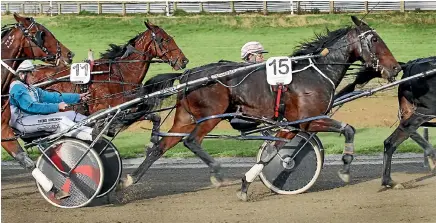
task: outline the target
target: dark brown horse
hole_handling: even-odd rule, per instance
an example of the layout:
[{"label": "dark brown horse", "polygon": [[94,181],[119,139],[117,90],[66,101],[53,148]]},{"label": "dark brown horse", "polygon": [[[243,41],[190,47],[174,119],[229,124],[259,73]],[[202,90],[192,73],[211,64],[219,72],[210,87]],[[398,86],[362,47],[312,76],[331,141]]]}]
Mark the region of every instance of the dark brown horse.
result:
[{"label": "dark brown horse", "polygon": [[[365,23],[352,16],[353,21],[357,27],[346,27],[317,37],[313,42],[305,43],[293,54],[294,56],[312,54],[317,54],[326,47],[331,51],[326,57],[312,59],[320,71],[310,68],[294,74],[292,83],[287,86],[287,90],[282,96],[285,103],[285,111],[283,115],[288,122],[325,114],[329,112],[336,87],[338,86],[352,62],[361,61],[368,65],[379,68],[382,72],[384,78],[392,80],[400,70],[400,66],[378,34]],[[240,111],[245,115],[272,120],[274,116],[275,99],[266,80],[265,67],[260,67],[247,70],[229,78],[224,78],[218,82],[212,82],[206,87],[199,87],[189,88],[178,96],[174,123],[169,132],[176,133],[191,133],[184,141],[184,145],[200,158],[211,168],[212,174],[211,180],[219,186],[223,179],[220,170],[220,164],[201,148],[202,139],[223,119],[211,119],[196,126],[196,120],[206,117],[231,112]],[[339,174],[347,176],[354,152],[354,128],[346,124],[332,119],[326,118],[298,125],[302,130],[312,132],[339,132],[345,135],[344,167]],[[144,174],[149,167],[169,149],[176,145],[183,138],[179,137],[163,137],[158,143],[148,149],[146,159],[134,172],[121,182],[121,189],[137,182]],[[248,65],[246,63],[226,62],[219,62],[192,69],[185,73],[181,79],[181,83],[238,68]],[[309,64],[306,60],[293,64],[295,70],[302,69]],[[296,133],[280,132],[277,136],[292,139]]]},{"label": "dark brown horse", "polygon": [[[54,35],[45,27],[37,22],[32,18],[24,17],[14,14],[17,23],[5,26],[2,30],[1,60],[14,70],[16,70],[23,60],[29,59],[40,60],[55,65],[60,63],[65,64],[71,63],[74,53],[72,52],[56,39]],[[1,131],[2,139],[1,143],[3,148],[5,148],[10,155],[16,159],[24,166],[23,150],[16,140],[12,140],[14,135],[13,131],[9,126],[10,113],[8,99],[7,95],[9,90],[10,83],[14,78],[14,74],[2,67],[1,79],[2,109],[2,114]],[[11,140],[2,140],[10,138]]]},{"label": "dark brown horse", "polygon": [[[417,131],[420,126],[429,126],[434,127],[434,123],[427,122],[436,118],[436,73],[426,77],[414,79],[400,84],[398,88],[398,96],[400,120],[400,124],[395,130],[384,142],[384,158],[382,182],[382,186],[389,188],[397,186],[402,187],[391,179],[391,164],[392,156],[398,146],[403,142],[410,137],[413,140],[424,150],[424,154],[429,161],[429,166],[431,170],[435,170],[436,164],[436,151],[429,142],[422,137]],[[403,74],[402,79],[412,76],[419,73],[428,71],[436,68],[436,56],[431,57],[419,58],[402,64]],[[375,77],[380,77],[380,72],[372,68],[363,68],[357,74],[356,81],[348,85],[339,93],[338,97],[350,92],[354,91],[356,84],[363,84]]]}]

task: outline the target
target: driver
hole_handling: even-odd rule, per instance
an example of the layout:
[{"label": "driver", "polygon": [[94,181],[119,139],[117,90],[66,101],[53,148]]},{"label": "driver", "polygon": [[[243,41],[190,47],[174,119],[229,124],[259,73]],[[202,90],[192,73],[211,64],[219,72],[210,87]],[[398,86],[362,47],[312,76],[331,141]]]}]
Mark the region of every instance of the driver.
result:
[{"label": "driver", "polygon": [[[90,96],[88,92],[82,94],[72,93],[62,93],[44,91],[40,88],[34,87],[28,84],[28,75],[31,75],[34,70],[34,66],[30,60],[25,60],[20,65],[16,71],[19,80],[12,81],[9,92],[10,96],[11,119],[9,125],[25,134],[43,131],[56,133],[64,131],[75,125],[75,122],[79,122],[87,117],[73,111],[64,111],[69,103],[75,103],[88,100]],[[87,126],[83,126],[64,135],[87,141],[93,141],[98,132]]]},{"label": "driver", "polygon": [[264,58],[263,55],[264,53],[268,53],[268,51],[265,51],[264,47],[258,42],[253,41],[251,42],[247,42],[241,49],[241,57],[244,61],[252,63],[259,63],[264,62]]}]

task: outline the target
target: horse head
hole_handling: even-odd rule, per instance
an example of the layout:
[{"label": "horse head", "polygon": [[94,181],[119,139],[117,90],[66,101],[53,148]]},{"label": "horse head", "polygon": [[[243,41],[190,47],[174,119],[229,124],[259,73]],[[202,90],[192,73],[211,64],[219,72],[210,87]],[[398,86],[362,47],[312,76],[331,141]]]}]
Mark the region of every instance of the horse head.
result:
[{"label": "horse head", "polygon": [[367,67],[372,67],[376,70],[380,70],[383,78],[393,81],[397,75],[401,70],[401,66],[394,57],[389,49],[385,43],[379,35],[366,23],[354,16],[351,16],[352,20],[356,26],[356,31],[353,35],[349,35],[350,39],[349,40],[352,44],[354,53],[358,59],[365,63]]},{"label": "horse head", "polygon": [[[19,32],[21,37],[14,36],[13,38],[16,40],[21,40],[12,43],[12,47],[23,48],[23,56],[28,59],[41,58],[42,61],[49,63],[53,65],[57,65],[61,62],[66,65],[71,64],[74,56],[74,53],[66,47],[60,42],[56,38],[47,28],[42,25],[38,23],[31,17],[22,17],[15,13],[14,12],[14,17],[17,22],[15,26],[16,31],[15,33]],[[12,34],[8,35],[11,36]]]},{"label": "horse head", "polygon": [[189,61],[171,36],[166,33],[163,29],[146,21],[144,23],[147,28],[148,29],[136,38],[133,44],[136,49],[143,49],[139,51],[147,52],[152,58],[158,58],[168,63],[176,70],[184,69]]}]

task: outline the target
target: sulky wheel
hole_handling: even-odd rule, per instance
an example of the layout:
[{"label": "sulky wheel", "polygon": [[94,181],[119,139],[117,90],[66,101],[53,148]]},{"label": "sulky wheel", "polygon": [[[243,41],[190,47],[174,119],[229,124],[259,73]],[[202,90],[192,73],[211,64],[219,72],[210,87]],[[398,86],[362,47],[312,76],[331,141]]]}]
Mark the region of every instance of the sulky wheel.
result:
[{"label": "sulky wheel", "polygon": [[[82,207],[90,203],[100,192],[103,185],[104,173],[103,164],[99,156],[93,149],[89,149],[89,144],[76,139],[67,138],[63,138],[56,141],[47,148],[45,152],[55,165],[62,171],[69,172],[78,161],[78,165],[71,172],[69,176],[67,176],[58,171],[48,159],[43,155],[40,156],[37,161],[37,166],[53,183],[57,187],[70,194],[70,196],[61,200],[56,199],[51,192],[45,192],[37,182],[38,189],[44,198],[53,205],[62,208],[75,208]],[[88,152],[80,162],[79,161],[83,154],[88,151]]]},{"label": "sulky wheel", "polygon": [[[323,164],[323,152],[322,144],[315,134],[308,143],[309,134],[300,131],[290,142],[285,144],[274,157],[265,166],[259,176],[264,185],[273,191],[279,194],[297,194],[305,192],[314,185],[321,171]],[[267,141],[260,147],[257,158],[257,162],[266,157],[268,153],[272,153],[268,149],[267,145],[272,142]]]},{"label": "sulky wheel", "polygon": [[122,173],[122,161],[118,151],[114,144],[107,139],[103,137],[92,147],[99,155],[104,167],[104,177],[103,186],[100,192],[96,197],[103,197],[114,189],[117,185]]}]

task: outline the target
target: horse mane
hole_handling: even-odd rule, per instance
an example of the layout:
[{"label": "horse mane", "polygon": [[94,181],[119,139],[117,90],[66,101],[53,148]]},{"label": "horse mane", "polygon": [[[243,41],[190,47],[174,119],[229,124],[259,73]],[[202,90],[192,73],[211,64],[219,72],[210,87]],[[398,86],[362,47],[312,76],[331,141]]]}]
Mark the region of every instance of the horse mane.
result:
[{"label": "horse mane", "polygon": [[110,48],[106,50],[106,52],[100,54],[101,58],[104,59],[115,59],[115,58],[123,56],[127,49],[127,47],[126,46],[130,44],[131,45],[135,46],[135,44],[136,40],[145,32],[141,32],[134,37],[130,39],[127,43],[122,45],[110,44],[109,45]]},{"label": "horse mane", "polygon": [[1,38],[2,38],[8,34],[15,26],[15,24],[6,24],[8,25],[4,25],[1,29]]},{"label": "horse mane", "polygon": [[326,33],[325,34],[321,33],[315,33],[315,38],[311,40],[308,40],[304,42],[300,42],[298,46],[295,48],[297,48],[292,55],[293,56],[298,56],[316,53],[321,51],[325,48],[330,46],[338,39],[342,37],[348,33],[352,28],[351,26],[348,26],[334,31],[330,31],[327,27],[326,29]]},{"label": "horse mane", "polygon": [[[403,76],[402,78],[408,77],[414,75],[418,73],[427,71],[428,67],[424,66],[419,66],[420,64],[424,64],[426,63],[430,65],[432,67],[436,67],[436,56],[431,56],[429,57],[423,58],[419,58],[412,60],[411,60],[406,63],[401,64],[401,66],[403,70]],[[413,72],[412,73],[412,68],[415,71]],[[413,81],[415,80],[410,80]]]}]

